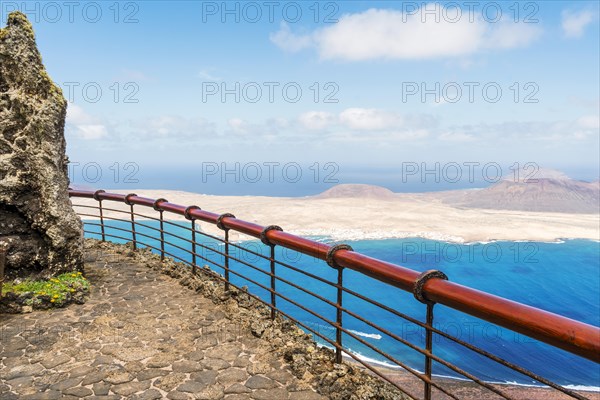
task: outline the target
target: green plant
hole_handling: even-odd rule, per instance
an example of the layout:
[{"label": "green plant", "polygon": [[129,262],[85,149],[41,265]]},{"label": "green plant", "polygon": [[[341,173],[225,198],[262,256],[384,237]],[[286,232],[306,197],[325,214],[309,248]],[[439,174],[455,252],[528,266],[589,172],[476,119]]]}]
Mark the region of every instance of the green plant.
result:
[{"label": "green plant", "polygon": [[13,293],[19,295],[29,294],[25,304],[30,305],[39,304],[45,301],[59,305],[72,296],[75,292],[85,292],[89,290],[90,284],[88,280],[84,277],[81,272],[75,272],[71,273],[65,273],[43,281],[36,281],[26,280],[18,283],[8,282],[3,285],[3,294]]}]

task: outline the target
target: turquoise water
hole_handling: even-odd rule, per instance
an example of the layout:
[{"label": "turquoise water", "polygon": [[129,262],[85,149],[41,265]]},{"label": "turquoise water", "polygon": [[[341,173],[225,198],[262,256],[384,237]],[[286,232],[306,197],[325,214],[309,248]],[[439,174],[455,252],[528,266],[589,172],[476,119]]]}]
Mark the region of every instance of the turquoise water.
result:
[{"label": "turquoise water", "polygon": [[[479,243],[461,245],[422,239],[391,239],[382,240],[354,241],[350,243],[356,251],[420,271],[438,269],[445,272],[451,281],[562,315],[600,327],[600,243],[586,240],[569,240],[559,243],[509,242]],[[560,384],[581,387],[600,387],[600,365],[438,304],[435,308],[435,327]],[[532,379],[512,371],[441,336],[434,334],[433,347],[435,354],[486,381],[537,384]],[[350,270],[344,270],[344,283],[346,287],[414,318],[425,321],[425,306],[415,300],[412,295]],[[349,294],[344,294],[344,306],[385,329],[419,346],[424,347],[424,329]],[[423,356],[374,328],[345,314],[343,324],[360,338],[419,371],[423,371]],[[338,274],[322,261],[285,249],[276,247],[276,259],[334,282]],[[269,301],[271,295],[259,285],[269,286],[270,278],[239,262],[231,261],[231,271],[242,273],[257,283],[252,283],[232,273],[232,283],[241,286],[247,285],[251,292]],[[277,290],[334,322],[335,308],[285,283],[277,282]],[[334,288],[281,266],[277,266],[278,275],[335,303],[336,293]],[[278,307],[327,337],[335,339],[335,331],[325,322],[285,300],[278,299]],[[393,362],[346,334],[343,344],[353,353],[374,363],[392,366]],[[224,258],[216,252],[223,251],[223,246],[216,241],[197,234],[197,240],[209,249],[199,248],[198,254],[217,264],[222,264]],[[269,269],[269,262],[232,246],[230,255],[265,271]],[[238,245],[267,256],[270,250],[259,241],[249,241]],[[177,222],[164,226],[173,234],[186,238],[192,235]],[[433,371],[436,375],[461,377],[456,373],[434,361]],[[140,233],[156,237],[157,222],[143,221],[149,227],[139,227]],[[192,257],[181,249],[167,245],[165,251],[189,261]],[[183,240],[166,235],[166,239],[188,250],[191,245]],[[140,235],[138,241],[158,248],[160,242]],[[107,233],[130,238],[127,233],[107,227]],[[209,265],[216,272],[223,272],[217,265],[199,259],[197,263]],[[112,223],[114,227],[128,229],[128,223]],[[98,227],[87,225],[86,230],[98,232]],[[316,238],[326,243],[328,238]],[[97,239],[99,235],[87,234]]]}]

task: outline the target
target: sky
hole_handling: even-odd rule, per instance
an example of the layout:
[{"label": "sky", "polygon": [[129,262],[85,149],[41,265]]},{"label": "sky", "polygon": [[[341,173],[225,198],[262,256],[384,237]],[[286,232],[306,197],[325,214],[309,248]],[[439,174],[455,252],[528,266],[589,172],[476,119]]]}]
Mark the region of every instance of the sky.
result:
[{"label": "sky", "polygon": [[409,190],[405,177],[418,178],[446,189],[458,172],[463,182],[470,171],[480,181],[489,175],[509,175],[522,167],[560,169],[577,179],[598,180],[600,141],[600,60],[599,3],[595,1],[484,2],[306,1],[58,1],[30,2],[1,0],[0,9],[2,25],[10,11],[17,9],[29,16],[47,70],[69,101],[66,131],[73,182],[95,185],[178,188],[199,191],[198,185],[217,181],[244,188],[235,193],[261,192],[271,180],[292,183],[299,172],[315,191],[332,183],[354,182],[380,184],[399,191]]}]

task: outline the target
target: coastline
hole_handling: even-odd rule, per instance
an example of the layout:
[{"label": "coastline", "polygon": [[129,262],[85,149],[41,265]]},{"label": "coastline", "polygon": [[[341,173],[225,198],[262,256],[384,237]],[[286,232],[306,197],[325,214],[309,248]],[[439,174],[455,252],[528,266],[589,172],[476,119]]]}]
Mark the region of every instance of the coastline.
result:
[{"label": "coastline", "polygon": [[[242,219],[264,225],[279,224],[288,232],[303,236],[317,237],[321,240],[374,240],[415,237],[462,244],[488,243],[495,241],[528,241],[560,243],[570,239],[584,239],[598,241],[600,216],[596,214],[564,214],[458,209],[445,205],[434,204],[431,208],[419,208],[420,202],[419,195],[408,195],[397,200],[359,199],[274,198],[251,196],[213,196],[181,192],[153,190],[140,190],[135,192],[140,196],[151,198],[167,198],[170,202],[182,205],[198,205],[205,210],[217,213],[230,212]],[[498,398],[495,394],[471,382],[453,378],[436,376],[435,380],[467,400]],[[509,395],[534,400],[565,398],[565,395],[548,388],[510,383],[492,383]],[[423,383],[405,371],[366,361],[371,365],[414,393],[420,393]],[[411,227],[416,227],[416,221],[420,220],[432,230],[377,230],[373,220],[384,226],[397,223],[406,213],[398,208],[412,206]],[[476,240],[467,241],[465,237],[452,235],[453,229],[460,231],[478,228],[477,224],[485,224],[482,220],[502,221],[492,227],[502,238],[470,236]],[[587,398],[600,400],[600,391],[583,389],[575,388],[576,392]],[[103,206],[128,211],[129,207],[119,203],[105,202]],[[198,224],[208,233],[221,233],[213,224]],[[165,214],[170,221],[187,221],[183,216]],[[230,232],[231,239],[240,241],[255,238],[242,235],[234,235]],[[463,212],[470,215],[462,225],[455,223]],[[154,216],[154,210],[139,207],[137,212]],[[309,221],[310,229],[293,228],[301,226],[305,220]],[[569,237],[585,231],[590,237]],[[535,229],[524,229],[531,220],[535,225]],[[434,398],[450,398],[437,392]],[[446,218],[454,223],[444,227]],[[392,218],[382,219],[391,213],[397,213]],[[346,358],[348,362],[359,365],[355,360]],[[360,229],[360,223],[367,225],[368,229]],[[444,234],[434,229],[446,229]],[[560,231],[560,235],[553,237],[554,232]],[[86,200],[90,205],[97,202]],[[488,231],[480,229],[477,234]],[[313,214],[318,214],[319,218],[315,219]],[[79,198],[77,203],[84,203]],[[106,217],[112,212],[105,212]],[[328,224],[329,218],[334,222]],[[128,193],[114,190],[118,193]]]},{"label": "coastline", "polygon": [[[433,380],[438,384],[452,393],[458,395],[461,399],[468,400],[490,400],[499,398],[498,395],[470,380],[433,375]],[[508,395],[529,400],[556,400],[568,398],[566,395],[554,389],[537,385],[532,385],[520,384],[509,382],[487,382]],[[371,366],[394,382],[403,387],[409,392],[417,394],[422,393],[424,383],[413,375],[403,369],[387,367],[365,361]],[[591,387],[587,388],[569,388],[576,393],[591,400],[600,400],[600,387]],[[344,360],[349,363],[375,376],[375,374],[349,356],[344,355]],[[445,400],[452,398],[433,388],[433,395],[435,399]]]},{"label": "coastline", "polygon": [[[586,239],[600,241],[600,214],[576,214],[457,208],[447,205],[425,193],[399,194],[392,199],[364,198],[319,198],[313,197],[291,198],[252,196],[216,196],[169,190],[136,190],[139,196],[151,198],[167,198],[170,202],[182,205],[197,205],[205,210],[217,213],[229,212],[244,220],[265,226],[273,224],[279,225],[287,232],[301,236],[326,237],[332,241],[374,240],[409,238],[421,238],[460,244],[487,243],[497,241],[529,241],[558,243],[566,239]],[[212,235],[221,232],[215,225],[199,222],[200,228]],[[105,202],[105,207],[125,211],[129,208],[121,203]],[[232,240],[239,241],[255,239],[232,231],[230,235]],[[77,199],[76,204],[96,205],[96,201],[89,199]],[[183,216],[168,214],[167,219],[173,221],[187,221]],[[106,211],[104,216],[124,218],[117,212]],[[129,191],[115,190],[111,192],[125,194]],[[143,213],[152,216],[154,211],[150,209]]]}]

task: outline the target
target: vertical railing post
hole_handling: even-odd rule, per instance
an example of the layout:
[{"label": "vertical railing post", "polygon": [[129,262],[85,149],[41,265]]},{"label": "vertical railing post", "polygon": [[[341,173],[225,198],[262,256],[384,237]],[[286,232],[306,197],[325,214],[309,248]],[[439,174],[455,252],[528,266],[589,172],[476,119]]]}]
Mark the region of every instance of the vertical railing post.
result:
[{"label": "vertical railing post", "polygon": [[160,231],[161,251],[161,261],[164,261],[165,255],[165,248],[164,233],[164,229],[163,210],[159,211],[160,225]]},{"label": "vertical railing post", "polygon": [[191,220],[192,238],[192,264],[193,266],[192,271],[195,276],[197,273],[197,261],[196,250],[197,252],[196,245],[196,231],[195,220],[193,219]]},{"label": "vertical railing post", "polygon": [[326,261],[329,266],[337,270],[337,284],[336,313],[336,352],[335,363],[342,363],[343,330],[342,332],[343,324],[343,267],[336,262],[334,258],[337,251],[344,250],[352,251],[353,249],[349,245],[343,244],[338,244],[329,249],[326,256]]},{"label": "vertical railing post", "polygon": [[164,232],[165,234],[164,227],[164,223],[163,214],[164,212],[160,206],[161,203],[167,202],[169,201],[163,198],[158,198],[160,199],[155,200],[153,204],[153,206],[154,210],[159,212],[160,233],[161,255],[161,261],[164,261],[165,257],[165,247]]},{"label": "vertical railing post", "polygon": [[5,244],[1,242],[0,243],[0,299],[2,296],[2,291],[4,280],[5,275],[6,257],[7,250]]},{"label": "vertical railing post", "polygon": [[275,276],[276,272],[275,267],[276,269],[275,262],[275,246],[270,246],[270,271],[271,275],[270,279],[271,289],[271,319],[275,321],[276,315],[277,300],[276,293],[276,280]]},{"label": "vertical railing post", "polygon": [[413,287],[413,293],[416,299],[427,306],[426,315],[426,333],[425,342],[426,350],[424,374],[426,378],[424,381],[424,400],[432,400],[432,387],[431,383],[432,379],[432,361],[431,356],[433,353],[432,345],[433,347],[433,333],[432,331],[434,315],[433,311],[435,303],[427,299],[423,292],[423,288],[427,281],[434,278],[447,280],[448,278],[443,272],[435,270],[429,270],[420,274],[416,280]]},{"label": "vertical railing post", "polygon": [[191,242],[192,250],[192,272],[195,276],[197,273],[197,267],[196,244],[196,229],[195,218],[191,215],[191,211],[195,209],[200,210],[199,206],[190,206],[186,208],[186,209],[184,214],[186,218],[191,221],[191,228],[192,244]]},{"label": "vertical railing post", "polygon": [[102,199],[101,201],[100,199],[99,204],[100,224],[102,241],[104,242],[106,241],[105,230],[104,221],[102,203]]},{"label": "vertical railing post", "polygon": [[338,268],[338,273],[337,286],[338,284],[337,293],[337,308],[336,321],[337,325],[336,332],[336,343],[340,347],[336,347],[336,363],[342,363],[342,330],[343,320],[342,322],[343,314],[342,310],[343,302],[342,304],[343,296],[343,268]]},{"label": "vertical railing post", "polygon": [[[426,349],[428,354],[425,358],[425,375],[430,381],[432,377],[432,360],[429,354],[432,354],[432,331],[431,329],[433,325],[433,313],[434,303],[429,303],[431,304],[427,304],[426,327]],[[430,382],[425,382],[425,387],[424,400],[431,400],[432,392],[432,387]]]},{"label": "vertical railing post", "polygon": [[276,309],[277,311],[276,278],[275,248],[275,244],[269,241],[267,237],[267,233],[272,230],[282,231],[281,227],[274,225],[266,226],[261,233],[261,239],[262,243],[270,247],[270,255],[269,259],[270,263],[270,287],[271,291],[270,295],[271,301],[271,319],[275,320],[277,314]]},{"label": "vertical railing post", "polygon": [[229,291],[230,276],[229,275],[229,229],[225,229],[224,235],[225,243],[225,255],[224,266],[225,286],[225,291]]},{"label": "vertical railing post", "polygon": [[224,231],[224,240],[225,248],[224,255],[225,253],[224,260],[224,266],[225,290],[229,291],[229,286],[230,281],[229,274],[229,229],[223,225],[223,218],[236,218],[233,214],[228,213],[224,213],[219,216],[217,220],[217,224],[216,224],[218,228]]},{"label": "vertical railing post", "polygon": [[103,190],[97,190],[94,194],[94,198],[99,204],[99,210],[100,224],[102,241],[105,242],[106,240],[105,233],[105,229],[103,213],[102,200],[99,196],[101,193],[105,193],[105,191]]},{"label": "vertical railing post", "polygon": [[137,196],[136,194],[132,193],[125,196],[125,203],[130,206],[130,215],[131,225],[132,241],[133,249],[136,250],[137,248],[137,238],[135,226],[134,209],[134,205],[130,202],[130,197]]}]

